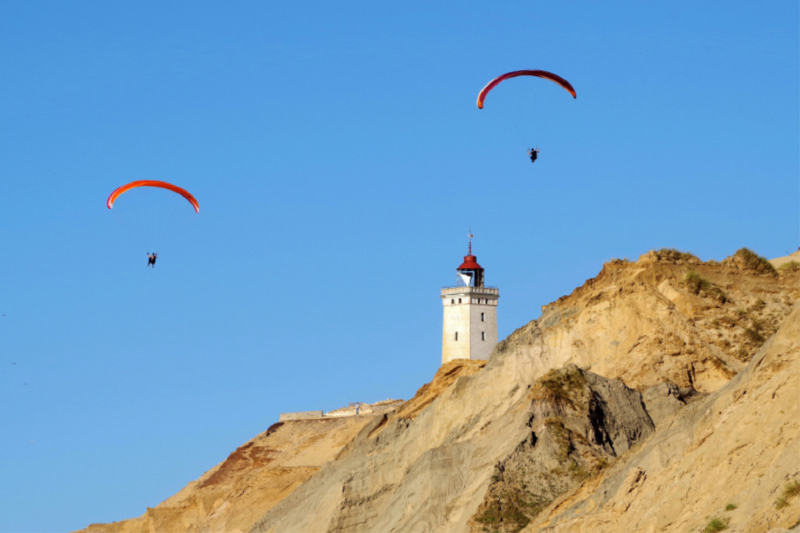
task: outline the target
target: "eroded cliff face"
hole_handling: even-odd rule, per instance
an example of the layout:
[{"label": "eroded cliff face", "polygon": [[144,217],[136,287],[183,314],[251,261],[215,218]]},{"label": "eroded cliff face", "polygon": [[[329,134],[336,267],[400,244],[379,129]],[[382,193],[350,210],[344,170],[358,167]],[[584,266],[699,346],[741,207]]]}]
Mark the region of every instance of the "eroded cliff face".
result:
[{"label": "eroded cliff face", "polygon": [[[585,409],[559,421],[553,414],[568,412],[556,400],[530,397],[548,371],[574,363],[581,375],[617,379],[647,394],[659,421],[721,386],[743,369],[765,337],[780,326],[798,295],[796,274],[780,274],[749,267],[732,259],[722,264],[707,264],[685,254],[653,253],[634,263],[620,261],[607,264],[597,278],[546,308],[542,318],[527,325],[499,344],[482,373],[459,379],[411,420],[400,416],[375,423],[375,428],[366,428],[342,455],[271,510],[253,527],[255,532],[288,531],[465,531],[492,527],[492,508],[513,501],[522,516],[514,523],[497,514],[503,530],[518,528],[549,500],[580,481],[572,472],[589,477],[615,458],[597,437],[598,431],[589,431],[591,417]],[[607,411],[601,432],[610,433],[622,403]],[[527,469],[544,481],[523,498],[517,488],[535,486]],[[567,474],[560,478],[553,472],[561,454]],[[514,467],[519,476],[504,475],[508,465],[528,464],[528,468]],[[646,437],[648,432],[639,428],[628,446]],[[497,483],[504,477],[515,478],[502,487]]]},{"label": "eroded cliff face", "polygon": [[[90,526],[89,531],[205,531],[302,532],[475,531],[679,531],[695,529],[699,515],[716,513],[719,501],[738,495],[730,522],[760,528],[788,521],[800,498],[779,495],[795,472],[786,465],[797,451],[797,381],[769,382],[765,368],[779,380],[796,365],[791,337],[797,337],[797,311],[787,320],[800,294],[800,270],[775,271],[742,251],[720,263],[704,263],[685,253],[663,251],[646,254],[637,262],[613,261],[571,294],[543,308],[542,317],[517,330],[497,346],[489,362],[456,361],[443,365],[432,381],[396,411],[358,420],[343,418],[339,430],[297,421],[294,435],[287,424],[254,439],[209,473],[142,517],[116,524]],[[327,453],[296,460],[293,449],[307,441],[325,447]],[[702,492],[705,478],[722,496]],[[766,399],[794,400],[794,410]],[[750,383],[738,397],[730,391],[746,380]],[[757,432],[757,420],[770,422],[769,430]],[[774,510],[776,497],[787,497],[785,506]],[[735,495],[730,487],[740,482],[747,486]],[[280,460],[262,448],[282,451]],[[769,351],[783,345],[780,358]],[[214,493],[214,475],[222,488]],[[761,517],[748,522],[735,516]],[[672,493],[658,487],[673,484]],[[750,425],[737,431],[742,419]],[[223,466],[231,461],[244,467]]]},{"label": "eroded cliff face", "polygon": [[645,532],[702,531],[715,520],[732,532],[762,533],[796,526],[800,520],[800,346],[800,309],[795,309],[778,333],[758,353],[743,371],[718,391],[667,418],[650,438],[607,470],[553,504],[525,529],[526,533]]},{"label": "eroded cliff face", "polygon": [[543,315],[499,344],[497,356],[502,358],[505,352],[524,352],[526,340],[534,330],[543,336],[544,350],[536,364],[555,369],[570,362],[606,377],[621,380],[631,387],[641,391],[668,381],[679,387],[708,392],[717,390],[741,370],[765,340],[776,331],[800,295],[798,271],[769,271],[759,263],[752,265],[740,257],[746,253],[741,251],[721,263],[703,263],[691,255],[670,251],[645,253],[636,263],[618,260],[607,263],[597,277],[589,280],[571,294],[543,307]]},{"label": "eroded cliff face", "polygon": [[375,416],[360,416],[279,422],[238,448],[224,461],[171,497],[139,517],[109,524],[92,524],[82,531],[86,533],[218,532],[237,533],[248,530],[258,518],[329,462],[368,424],[374,420]]},{"label": "eroded cliff face", "polygon": [[633,445],[649,435],[655,426],[646,411],[641,394],[628,388],[621,382],[604,378],[570,365],[558,370],[552,370],[536,382],[530,390],[529,421],[530,435],[508,457],[496,464],[488,490],[471,523],[472,531],[515,532],[528,524],[531,519],[558,496],[601,471]]},{"label": "eroded cliff face", "polygon": [[92,524],[78,533],[149,533],[214,532],[237,533],[249,530],[258,518],[302,484],[325,465],[335,460],[365,427],[373,428],[386,420],[397,410],[404,419],[412,419],[461,376],[470,376],[480,371],[487,362],[463,360],[451,362],[441,367],[431,383],[423,385],[409,402],[386,401],[362,405],[361,416],[343,416],[344,411],[355,413],[353,407],[332,411],[330,417],[279,422],[238,448],[224,461],[174,495],[139,517],[107,524]]}]

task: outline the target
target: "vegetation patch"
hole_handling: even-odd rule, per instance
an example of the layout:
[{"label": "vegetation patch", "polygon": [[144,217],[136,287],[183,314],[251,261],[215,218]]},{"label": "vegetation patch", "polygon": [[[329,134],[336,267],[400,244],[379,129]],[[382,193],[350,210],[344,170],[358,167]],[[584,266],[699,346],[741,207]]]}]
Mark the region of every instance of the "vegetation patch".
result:
[{"label": "vegetation patch", "polygon": [[594,448],[579,431],[572,431],[560,416],[551,416],[544,420],[532,439],[522,442],[506,460],[496,465],[484,500],[470,522],[472,533],[515,533],[524,528],[558,496],[588,479],[608,465],[601,449]]},{"label": "vegetation patch", "polygon": [[775,269],[771,263],[765,258],[759,255],[747,248],[743,248],[734,253],[734,258],[738,259],[738,263],[742,264],[745,268],[759,272],[766,273],[774,273]]},{"label": "vegetation patch", "polygon": [[794,480],[785,485],[784,490],[784,496],[790,498],[797,496],[800,492],[800,481]]},{"label": "vegetation patch", "polygon": [[729,519],[721,519],[715,517],[710,520],[707,524],[704,530],[704,533],[716,533],[724,530],[728,528]]},{"label": "vegetation patch", "polygon": [[582,482],[591,477],[593,474],[586,470],[581,464],[574,460],[570,460],[568,471],[573,478],[578,482]]},{"label": "vegetation patch", "polygon": [[517,470],[501,471],[506,467],[502,467],[493,478],[493,482],[487,493],[487,497],[473,520],[472,530],[496,533],[516,533],[528,525],[533,517],[540,513],[552,501],[543,494],[534,492],[528,489],[528,484],[524,482],[526,472]]},{"label": "vegetation patch", "polygon": [[494,499],[474,520],[483,525],[483,531],[501,531],[515,533],[519,531],[529,524],[531,520],[527,514],[534,516],[544,508],[546,503],[525,498],[524,494],[513,491],[503,491],[498,498]]},{"label": "vegetation patch", "polygon": [[573,365],[562,369],[549,371],[545,376],[540,379],[537,385],[534,389],[534,394],[544,392],[544,397],[560,403],[569,405],[575,409],[586,410],[591,396],[585,378],[579,369]]},{"label": "vegetation patch", "polygon": [[745,336],[747,340],[756,344],[762,344],[765,340],[763,336],[756,329],[752,328],[747,328],[744,332]]},{"label": "vegetation patch", "polygon": [[737,359],[741,361],[745,361],[745,362],[749,360],[751,353],[743,346],[738,349],[734,355]]},{"label": "vegetation patch", "polygon": [[749,312],[754,312],[758,313],[762,311],[766,306],[766,302],[762,299],[760,298],[749,308]]},{"label": "vegetation patch", "polygon": [[782,509],[788,506],[790,500],[800,494],[800,481],[795,479],[786,484],[783,491],[782,495],[776,500],[776,509]]},{"label": "vegetation patch", "polygon": [[794,261],[790,261],[788,262],[783,264],[777,269],[780,270],[795,271],[800,270],[800,262]]},{"label": "vegetation patch", "polygon": [[687,261],[691,259],[699,261],[697,257],[690,253],[680,251],[674,248],[663,248],[654,252],[658,260],[668,262]]},{"label": "vegetation patch", "polygon": [[749,328],[743,325],[744,331],[743,333],[745,341],[759,348],[766,340],[766,339],[776,332],[779,326],[780,322],[775,316],[771,315],[761,319],[746,314],[741,317],[750,320]]},{"label": "vegetation patch", "polygon": [[723,316],[718,319],[719,323],[727,327],[732,327],[736,325],[736,321],[733,319],[727,316]]},{"label": "vegetation patch", "polygon": [[736,504],[732,503],[728,503],[725,507],[725,511],[731,511],[737,509],[738,507]]},{"label": "vegetation patch", "polygon": [[693,270],[688,270],[684,279],[684,283],[693,294],[697,295],[706,296],[706,295],[716,299],[721,303],[725,303],[730,300],[727,295],[718,287],[708,280],[702,277],[700,274]]},{"label": "vegetation patch", "polygon": [[693,270],[689,270],[686,274],[684,280],[685,284],[691,288],[695,294],[710,288],[712,285],[707,279],[703,278],[700,274]]},{"label": "vegetation patch", "polygon": [[557,459],[561,466],[553,469],[549,472],[554,475],[569,475],[574,482],[582,482],[604,469],[609,465],[608,461],[603,457],[592,454],[594,461],[586,462],[589,456],[582,454],[574,454],[577,450],[574,442],[587,446],[591,446],[581,434],[572,432],[564,426],[563,421],[557,417],[552,417],[545,420],[544,424],[558,447]]},{"label": "vegetation patch", "polygon": [[545,420],[544,424],[559,447],[559,451],[557,457],[560,463],[566,462],[570,454],[574,449],[570,436],[570,432],[564,425],[562,420],[558,418],[552,417]]}]

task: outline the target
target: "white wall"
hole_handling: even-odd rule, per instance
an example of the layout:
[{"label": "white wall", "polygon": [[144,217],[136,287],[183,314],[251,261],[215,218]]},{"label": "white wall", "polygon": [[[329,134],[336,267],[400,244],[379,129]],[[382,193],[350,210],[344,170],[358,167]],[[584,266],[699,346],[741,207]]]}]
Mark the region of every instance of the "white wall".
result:
[{"label": "white wall", "polygon": [[[497,299],[499,295],[497,291],[487,294],[486,290],[466,287],[442,289],[443,316],[442,364],[455,359],[487,359],[497,342]],[[458,331],[458,341],[454,336]],[[481,313],[485,315],[481,322]],[[482,340],[481,332],[485,334]]]},{"label": "white wall", "polygon": [[[488,360],[491,353],[498,341],[497,324],[497,309],[496,305],[479,304],[471,304],[470,323],[470,359]],[[481,313],[484,313],[484,321],[481,321]],[[484,333],[485,340],[482,340],[481,332]]]}]

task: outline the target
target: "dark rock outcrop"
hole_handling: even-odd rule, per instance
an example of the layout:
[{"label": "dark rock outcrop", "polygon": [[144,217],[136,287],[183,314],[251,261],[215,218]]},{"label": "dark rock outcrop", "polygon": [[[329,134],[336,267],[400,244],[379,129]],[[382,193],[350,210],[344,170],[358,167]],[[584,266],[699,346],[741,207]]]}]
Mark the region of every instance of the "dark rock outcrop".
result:
[{"label": "dark rock outcrop", "polygon": [[472,520],[471,531],[514,532],[523,527],[555,498],[602,470],[635,443],[647,437],[655,428],[643,406],[641,394],[628,388],[622,382],[607,379],[572,365],[568,365],[562,369],[551,371],[531,387],[528,428],[532,431],[508,457],[497,464],[483,502]]}]

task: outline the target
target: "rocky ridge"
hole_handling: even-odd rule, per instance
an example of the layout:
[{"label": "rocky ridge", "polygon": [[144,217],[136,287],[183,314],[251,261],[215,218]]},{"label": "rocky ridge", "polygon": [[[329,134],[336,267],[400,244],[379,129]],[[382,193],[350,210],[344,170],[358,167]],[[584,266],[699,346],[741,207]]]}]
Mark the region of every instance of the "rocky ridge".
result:
[{"label": "rocky ridge", "polygon": [[741,370],[764,341],[775,332],[800,296],[797,271],[776,271],[770,266],[768,271],[760,262],[753,266],[744,259],[750,252],[743,249],[721,263],[711,261],[704,263],[692,255],[669,250],[645,253],[637,262],[615,260],[605,264],[600,274],[570,294],[544,307],[541,318],[527,325],[499,345],[498,356],[509,350],[519,350],[528,330],[535,328],[541,331],[545,347],[541,364],[551,369],[570,362],[609,378],[620,379],[633,389],[642,390],[668,381],[682,388],[708,392],[718,389]]},{"label": "rocky ridge", "polygon": [[651,434],[655,426],[647,413],[641,394],[628,388],[621,382],[604,378],[570,364],[560,370],[553,370],[537,381],[530,390],[529,423],[531,434],[508,457],[497,464],[487,492],[471,523],[472,531],[517,531],[558,496],[604,469],[632,445]]}]

